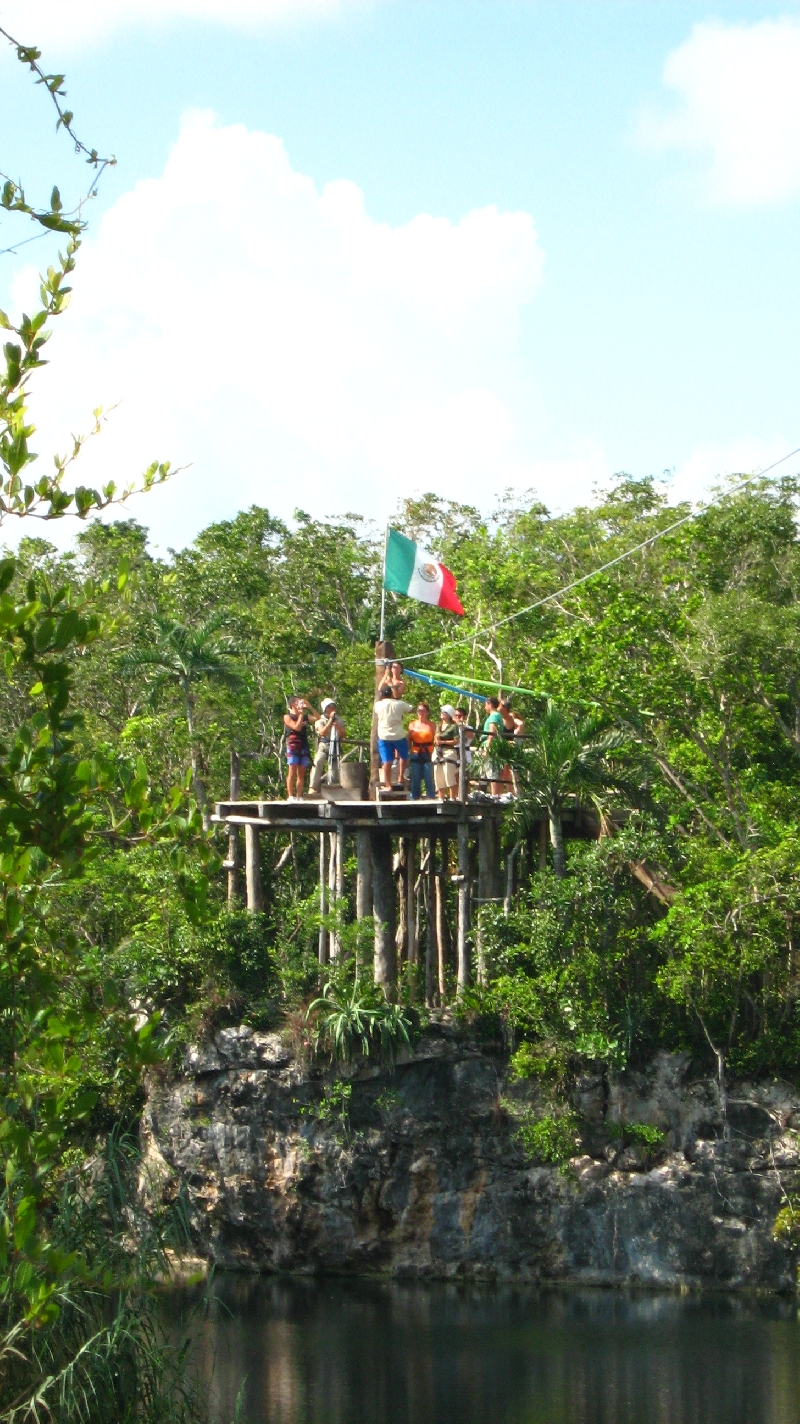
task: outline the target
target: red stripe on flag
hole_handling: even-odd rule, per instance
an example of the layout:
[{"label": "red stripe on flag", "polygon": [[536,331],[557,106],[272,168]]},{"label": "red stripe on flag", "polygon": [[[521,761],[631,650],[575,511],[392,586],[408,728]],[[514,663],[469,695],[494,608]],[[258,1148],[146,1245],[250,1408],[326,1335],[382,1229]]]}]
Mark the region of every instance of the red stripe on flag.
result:
[{"label": "red stripe on flag", "polygon": [[463,616],[464,610],[456,592],[456,582],[453,574],[444,565],[440,565],[443,577],[443,581],[438,603],[439,607]]}]

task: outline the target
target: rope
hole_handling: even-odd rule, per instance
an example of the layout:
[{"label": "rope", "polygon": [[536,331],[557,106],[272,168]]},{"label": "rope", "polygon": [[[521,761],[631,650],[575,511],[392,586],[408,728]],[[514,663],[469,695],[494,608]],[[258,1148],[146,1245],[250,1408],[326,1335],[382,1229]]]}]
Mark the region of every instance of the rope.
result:
[{"label": "rope", "polygon": [[483,695],[478,693],[473,693],[439,680],[427,673],[404,668],[404,672],[407,672],[409,676],[430,685],[444,689],[460,697],[464,697],[483,702],[485,699]]},{"label": "rope", "polygon": [[692,511],[625,552],[608,561],[599,567],[529,605],[460,640],[453,640],[437,647],[402,659],[404,671],[411,660],[415,662],[455,647],[471,644],[477,639],[563,596],[655,543],[659,540],[697,517],[720,500],[737,494],[755,480],[762,478],[787,460],[800,453],[800,446],[782,457],[764,470],[750,476],[733,489],[721,491],[706,504],[703,509]]}]

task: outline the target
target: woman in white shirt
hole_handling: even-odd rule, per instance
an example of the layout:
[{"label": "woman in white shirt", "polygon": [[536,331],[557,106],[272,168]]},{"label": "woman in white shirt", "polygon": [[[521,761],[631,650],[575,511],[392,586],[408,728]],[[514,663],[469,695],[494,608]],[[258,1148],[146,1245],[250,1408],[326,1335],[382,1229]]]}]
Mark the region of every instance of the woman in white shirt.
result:
[{"label": "woman in white shirt", "polygon": [[374,704],[374,708],[377,719],[378,749],[382,767],[384,787],[387,791],[392,789],[392,769],[395,756],[399,763],[399,788],[403,789],[405,772],[409,750],[408,742],[403,723],[403,717],[414,710],[412,705],[394,696],[391,686],[383,685],[380,690],[378,698]]}]

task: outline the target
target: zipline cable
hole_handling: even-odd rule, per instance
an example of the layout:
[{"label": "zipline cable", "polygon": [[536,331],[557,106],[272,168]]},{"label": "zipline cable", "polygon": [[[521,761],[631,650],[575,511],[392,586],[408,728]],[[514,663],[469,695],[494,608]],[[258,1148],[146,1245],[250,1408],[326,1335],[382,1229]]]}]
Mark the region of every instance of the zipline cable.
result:
[{"label": "zipline cable", "polygon": [[635,546],[563,587],[527,606],[459,640],[454,640],[419,654],[411,655],[402,659],[404,667],[409,663],[419,661],[455,647],[471,644],[477,639],[561,597],[646,548],[690,521],[698,517],[721,499],[736,494],[756,480],[762,478],[787,460],[800,453],[799,446],[763,470],[753,474],[731,490],[723,490],[706,504],[702,510],[694,510]]}]

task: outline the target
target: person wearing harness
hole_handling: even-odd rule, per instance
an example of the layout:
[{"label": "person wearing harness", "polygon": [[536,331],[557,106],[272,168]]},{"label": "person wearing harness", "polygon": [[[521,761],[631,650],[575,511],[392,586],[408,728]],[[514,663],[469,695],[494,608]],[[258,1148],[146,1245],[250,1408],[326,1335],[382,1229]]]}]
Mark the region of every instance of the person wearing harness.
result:
[{"label": "person wearing harness", "polygon": [[286,730],[287,784],[287,801],[302,800],[306,773],[311,761],[308,733],[308,716],[319,716],[306,700],[294,694],[289,700],[288,710],[283,719]]},{"label": "person wearing harness", "polygon": [[326,764],[330,769],[331,774],[335,774],[340,758],[341,740],[344,734],[344,724],[337,716],[336,705],[333,699],[327,698],[321,702],[320,716],[315,722],[314,727],[318,740],[310,778],[310,794],[319,796]]},{"label": "person wearing harness", "polygon": [[436,733],[433,758],[434,764],[434,775],[437,797],[442,800],[455,800],[457,796],[458,768],[459,755],[458,750],[458,727],[455,721],[455,709],[450,704],[443,704],[440,709],[441,720]]},{"label": "person wearing harness", "polygon": [[409,747],[403,724],[404,715],[414,710],[412,705],[395,696],[390,685],[383,685],[374,704],[377,726],[378,749],[383,775],[384,790],[392,790],[392,775],[393,763],[396,757],[399,763],[398,788],[403,790],[406,764],[408,757]]},{"label": "person wearing harness", "polygon": [[410,748],[409,766],[410,770],[410,791],[411,799],[421,799],[422,786],[424,782],[427,797],[432,799],[435,795],[433,767],[431,757],[435,735],[435,727],[430,717],[429,704],[420,701],[417,708],[417,718],[409,724],[408,733]]}]

